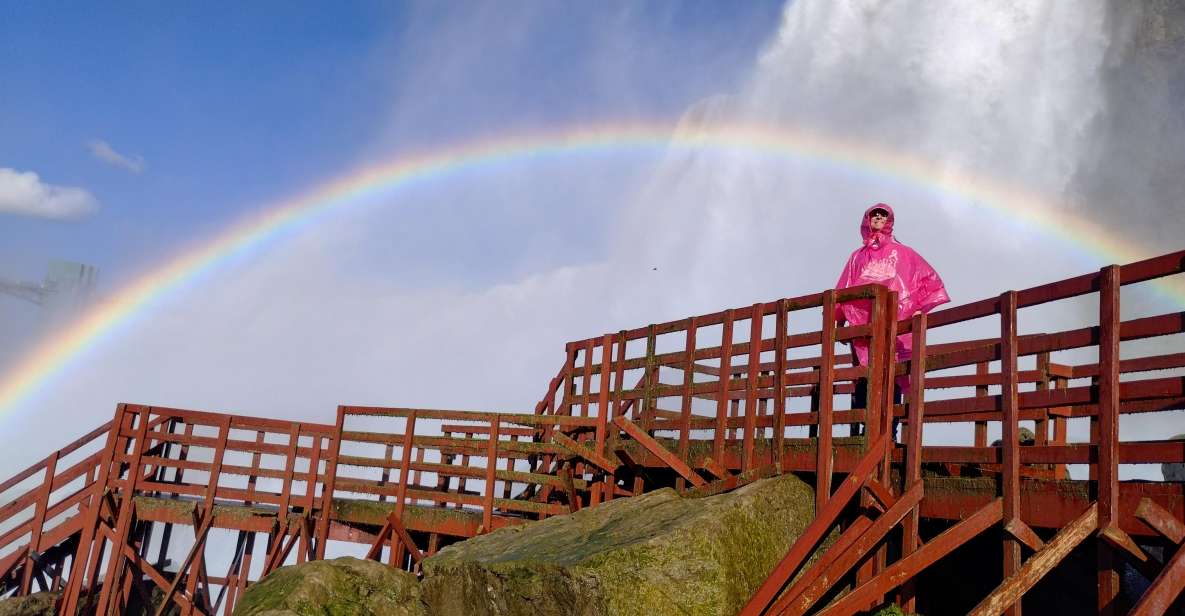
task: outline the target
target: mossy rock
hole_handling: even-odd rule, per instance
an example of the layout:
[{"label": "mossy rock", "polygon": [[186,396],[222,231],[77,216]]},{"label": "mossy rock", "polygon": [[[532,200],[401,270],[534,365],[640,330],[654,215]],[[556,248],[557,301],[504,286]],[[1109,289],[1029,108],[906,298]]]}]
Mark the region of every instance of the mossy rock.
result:
[{"label": "mossy rock", "polygon": [[896,604],[890,604],[881,608],[872,614],[871,616],[916,616],[915,614],[907,613],[903,611],[901,607]]},{"label": "mossy rock", "polygon": [[0,600],[0,616],[52,616],[56,614],[55,603],[62,593],[56,592],[40,592],[18,597],[12,597]]},{"label": "mossy rock", "polygon": [[523,526],[503,529],[450,546],[424,562],[423,596],[432,613],[480,616],[661,615],[733,614],[739,610],[813,518],[813,488],[791,474],[756,482],[726,494],[687,499],[668,488]]},{"label": "mossy rock", "polygon": [[248,589],[234,611],[235,616],[424,616],[428,614],[421,600],[419,584],[414,575],[373,561],[345,557],[332,560],[310,562],[278,569]]}]

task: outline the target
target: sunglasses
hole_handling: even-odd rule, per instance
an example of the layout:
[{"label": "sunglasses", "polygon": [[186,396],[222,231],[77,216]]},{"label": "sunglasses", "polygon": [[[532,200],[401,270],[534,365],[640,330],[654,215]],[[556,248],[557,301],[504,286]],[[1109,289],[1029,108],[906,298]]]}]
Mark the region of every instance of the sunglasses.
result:
[{"label": "sunglasses", "polygon": [[888,218],[887,212],[881,210],[877,210],[870,213],[869,217],[872,218],[880,217],[881,218]]}]

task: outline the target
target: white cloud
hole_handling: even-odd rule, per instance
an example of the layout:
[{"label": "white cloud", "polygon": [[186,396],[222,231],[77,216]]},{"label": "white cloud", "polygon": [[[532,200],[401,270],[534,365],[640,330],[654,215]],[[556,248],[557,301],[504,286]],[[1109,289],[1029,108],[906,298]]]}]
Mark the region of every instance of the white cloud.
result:
[{"label": "white cloud", "polygon": [[71,220],[80,218],[94,212],[99,206],[99,201],[85,189],[75,187],[57,186],[43,182],[36,172],[23,172],[8,168],[0,168],[0,213],[4,213],[61,220]]},{"label": "white cloud", "polygon": [[113,166],[119,167],[135,173],[141,173],[145,167],[145,162],[142,156],[137,155],[133,157],[126,156],[118,152],[108,143],[102,140],[92,140],[86,145],[93,156],[98,159]]}]

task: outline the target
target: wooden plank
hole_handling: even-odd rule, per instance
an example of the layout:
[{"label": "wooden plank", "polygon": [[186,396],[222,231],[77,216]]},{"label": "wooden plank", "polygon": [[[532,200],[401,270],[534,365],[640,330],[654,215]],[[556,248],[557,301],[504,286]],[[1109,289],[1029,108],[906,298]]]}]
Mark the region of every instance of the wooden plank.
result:
[{"label": "wooden plank", "polygon": [[[907,448],[905,458],[905,477],[904,484],[906,488],[921,482],[921,465],[923,446],[924,406],[926,380],[927,338],[927,315],[921,314],[913,316],[911,330],[912,354],[910,365],[910,390],[908,394],[908,415],[905,438]],[[919,543],[919,510],[915,506],[907,516],[903,524],[902,539],[902,556],[908,556],[916,550]],[[903,610],[914,613],[916,606],[916,590],[912,580],[903,586],[900,598]]]},{"label": "wooden plank", "polygon": [[[1002,418],[1002,451],[1003,457],[1001,487],[1004,501],[1003,518],[1005,525],[1020,518],[1019,412],[1017,370],[1017,295],[1015,291],[1009,291],[1002,294],[999,299],[1001,342],[1001,371],[1003,379],[1001,392]],[[1021,542],[1005,534],[1003,541],[1003,572],[1005,580],[1015,576],[1021,567]],[[1005,606],[1009,616],[1019,616],[1021,612],[1019,603]]]},{"label": "wooden plank", "polygon": [[1011,605],[1018,604],[1024,593],[1028,591],[1098,527],[1098,507],[1096,503],[1089,508],[1075,520],[1058,532],[1056,536],[1028,560],[1024,564],[1017,572],[1010,576],[969,612],[969,616],[995,616],[1004,612]]},{"label": "wooden plank", "polygon": [[[621,464],[611,460],[584,446],[558,430],[552,434],[552,442],[562,447],[570,452],[574,455],[578,456],[592,463],[608,473],[613,473]],[[616,418],[613,423],[617,423]]]},{"label": "wooden plank", "polygon": [[[1102,269],[1100,273],[1099,344],[1100,372],[1098,379],[1098,415],[1095,419],[1098,431],[1098,459],[1096,467],[1098,498],[1098,526],[1105,530],[1119,521],[1118,466],[1119,418],[1120,268],[1113,265]],[[1119,567],[1112,549],[1104,540],[1098,544],[1098,602],[1101,614],[1117,614],[1115,603],[1120,591]]]},{"label": "wooden plank", "polygon": [[[46,459],[43,482],[37,492],[34,515],[30,523],[30,533],[29,546],[35,550],[39,547],[46,517],[46,513],[53,483],[58,460],[59,452],[54,452]],[[35,567],[33,559],[29,558],[25,564],[19,590],[17,594],[23,596],[29,593]]]},{"label": "wooden plank", "polygon": [[922,546],[915,552],[903,558],[887,568],[879,575],[831,604],[819,612],[819,616],[830,616],[851,615],[868,604],[874,596],[879,596],[908,581],[937,561],[1000,521],[1002,514],[1002,500],[997,498]]},{"label": "wooden plank", "polygon": [[614,419],[614,423],[636,441],[685,479],[697,487],[706,483],[701,476],[688,466],[675,454],[661,445],[633,422],[624,417],[618,417]]},{"label": "wooden plank", "polygon": [[819,542],[832,527],[840,514],[864,484],[883,459],[883,450],[889,441],[883,435],[872,445],[825,506],[803,532],[742,609],[738,616],[758,616],[766,610],[789,580],[793,578],[807,558],[815,549]]},{"label": "wooden plank", "polygon": [[[685,342],[684,347],[687,359],[683,368],[684,383],[681,398],[680,417],[678,427],[678,454],[681,461],[689,462],[692,409],[692,388],[694,384],[695,369],[694,355],[697,343],[697,321],[695,317],[690,317],[686,322]],[[680,477],[677,481],[677,489],[681,492],[685,486],[686,480]]]},{"label": "wooden plank", "polygon": [[[491,424],[488,438],[486,456],[486,473],[482,504],[484,532],[488,533],[493,530],[493,514],[495,494],[496,472],[499,436],[498,432],[500,425],[498,418],[494,418]],[[590,356],[586,356],[586,361],[592,360]]]},{"label": "wooden plank", "polygon": [[[826,570],[808,586],[797,584],[780,597],[770,609],[770,613],[797,616],[803,615],[858,563],[874,553],[885,537],[922,498],[924,490],[922,483],[917,483],[900,497],[896,503],[880,516],[849,546],[842,550],[836,550],[837,558],[825,564]],[[822,560],[814,566],[825,565]]]},{"label": "wooden plank", "polygon": [[[409,475],[412,463],[411,453],[414,448],[413,439],[418,414],[412,412],[405,418],[404,437],[401,446],[398,491],[396,495],[395,512],[397,518],[401,520],[406,502],[406,493],[409,486]],[[491,423],[488,429],[489,438],[496,438],[498,427]],[[489,460],[488,465],[492,467],[495,460]]]},{"label": "wooden plank", "polygon": [[753,306],[752,312],[753,316],[750,320],[749,353],[746,378],[746,389],[742,443],[741,468],[742,472],[750,470],[755,466],[753,453],[757,428],[756,424],[758,415],[757,402],[758,381],[760,377],[761,347],[764,304],[758,303]]},{"label": "wooden plank", "polygon": [[1004,530],[1034,551],[1039,551],[1046,545],[1036,534],[1029,525],[1018,518],[1015,518],[1004,525]]},{"label": "wooden plank", "polygon": [[1174,543],[1179,544],[1185,542],[1185,524],[1175,518],[1172,514],[1150,498],[1145,497],[1140,500],[1136,510],[1135,515],[1163,536]]},{"label": "wooden plank", "polygon": [[713,456],[718,465],[723,466],[726,447],[725,442],[727,417],[729,401],[729,391],[731,376],[731,362],[733,351],[733,329],[734,311],[730,309],[725,312],[722,328],[722,335],[720,363],[720,374],[717,385],[716,400],[716,419],[713,437]]},{"label": "wooden plank", "polygon": [[[785,301],[779,299],[775,327],[775,358],[773,367],[775,376],[773,385],[774,411],[773,434],[773,463],[780,470],[784,453],[785,425],[786,379],[787,360],[786,355],[786,340],[788,328],[788,308]],[[828,314],[825,308],[824,315]]]},{"label": "wooden plank", "polygon": [[597,420],[595,435],[595,452],[603,457],[606,453],[605,445],[610,412],[609,408],[612,370],[613,346],[613,334],[605,334],[601,341],[601,372],[598,389],[597,414]]},{"label": "wooden plank", "polygon": [[[821,338],[821,358],[819,370],[816,469],[815,511],[821,511],[830,497],[834,467],[834,454],[832,445],[835,365],[835,290],[827,290],[823,297],[823,322]],[[784,415],[785,397],[782,393],[778,399],[782,403],[779,415],[784,426]],[[779,376],[784,372],[784,368],[779,368]],[[779,387],[779,392],[784,391]]]},{"label": "wooden plank", "polygon": [[1178,548],[1176,554],[1172,557],[1158,576],[1130,612],[1130,616],[1159,616],[1165,613],[1185,588],[1185,548]]},{"label": "wooden plank", "polygon": [[[864,487],[868,494],[874,499],[875,503],[881,511],[887,511],[896,503],[897,499],[891,493],[888,488],[877,480],[873,479],[866,483]],[[916,484],[921,482],[914,482],[911,486]]]},{"label": "wooden plank", "polygon": [[701,461],[700,466],[711,473],[716,477],[720,479],[725,479],[731,476],[728,470],[717,464],[713,458],[709,457],[706,457]]}]

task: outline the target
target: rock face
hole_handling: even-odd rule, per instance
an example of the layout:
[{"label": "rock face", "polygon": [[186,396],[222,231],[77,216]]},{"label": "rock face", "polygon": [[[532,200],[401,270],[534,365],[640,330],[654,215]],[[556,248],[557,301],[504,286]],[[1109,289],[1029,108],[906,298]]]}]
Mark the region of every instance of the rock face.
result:
[{"label": "rock face", "polygon": [[424,616],[428,613],[420,599],[420,587],[414,575],[377,562],[346,557],[327,561],[316,561],[294,566],[280,568],[259,583],[250,587],[236,607],[234,616]]},{"label": "rock face", "polygon": [[0,616],[51,616],[56,614],[55,602],[61,593],[40,592],[21,597],[13,597],[5,599],[0,599]]},{"label": "rock face", "polygon": [[791,474],[754,483],[729,493],[701,498],[682,498],[669,488],[520,527],[507,528],[448,547],[424,562],[423,594],[432,614],[461,614],[477,616],[532,615],[598,615],[735,614],[805,528],[813,516],[813,489]]}]

